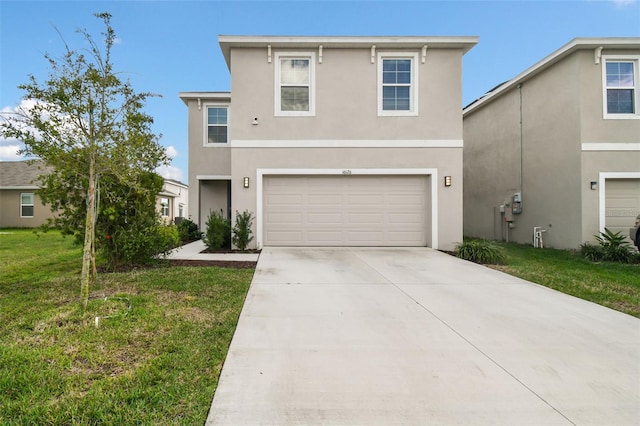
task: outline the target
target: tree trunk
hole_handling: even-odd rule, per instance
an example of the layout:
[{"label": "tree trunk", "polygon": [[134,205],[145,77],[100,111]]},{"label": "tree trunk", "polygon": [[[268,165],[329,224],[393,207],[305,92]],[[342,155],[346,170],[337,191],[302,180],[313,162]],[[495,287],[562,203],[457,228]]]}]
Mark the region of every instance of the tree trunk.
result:
[{"label": "tree trunk", "polygon": [[96,201],[95,170],[95,161],[92,155],[90,156],[88,189],[87,198],[87,205],[85,227],[85,233],[83,253],[83,260],[81,276],[81,302],[83,311],[86,311],[89,295],[89,289],[94,284],[95,278],[94,272],[95,258],[94,246],[95,236],[95,205]]}]

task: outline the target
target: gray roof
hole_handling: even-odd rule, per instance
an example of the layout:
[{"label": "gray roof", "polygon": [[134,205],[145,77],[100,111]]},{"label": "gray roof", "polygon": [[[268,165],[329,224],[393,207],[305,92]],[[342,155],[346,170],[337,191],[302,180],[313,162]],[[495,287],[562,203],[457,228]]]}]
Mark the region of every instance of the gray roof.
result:
[{"label": "gray roof", "polygon": [[8,189],[15,188],[17,189],[38,188],[36,180],[41,174],[46,174],[49,169],[45,167],[43,162],[39,160],[35,161],[26,161],[4,162],[0,162],[0,189]]}]

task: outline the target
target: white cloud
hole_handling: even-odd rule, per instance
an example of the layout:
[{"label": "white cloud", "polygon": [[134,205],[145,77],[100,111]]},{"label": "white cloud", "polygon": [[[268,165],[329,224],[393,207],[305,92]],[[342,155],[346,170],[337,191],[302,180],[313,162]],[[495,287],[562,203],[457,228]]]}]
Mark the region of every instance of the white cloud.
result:
[{"label": "white cloud", "polygon": [[0,161],[13,161],[24,160],[25,158],[19,155],[18,152],[23,146],[19,144],[10,143],[6,145],[3,142],[5,141],[0,141]]},{"label": "white cloud", "polygon": [[157,168],[156,171],[159,175],[166,179],[171,179],[183,182],[183,174],[182,170],[176,167],[169,165],[164,165]]},{"label": "white cloud", "polygon": [[[4,135],[0,134],[0,161],[16,161],[25,159],[25,157],[18,155],[18,151],[24,147],[24,144],[20,141],[14,138],[5,138]],[[31,109],[35,104],[35,102],[30,100],[22,100],[20,105],[12,107],[8,106],[2,107],[0,110],[0,121],[9,120],[10,117],[14,117],[21,111]]]},{"label": "white cloud", "polygon": [[172,146],[168,146],[170,147],[167,147],[165,152],[168,158],[173,159],[178,156],[178,151]]},{"label": "white cloud", "polygon": [[613,3],[618,7],[622,8],[623,7],[629,6],[634,4],[637,3],[637,0],[609,0]]},{"label": "white cloud", "polygon": [[[29,124],[29,117],[33,112],[34,108],[39,107],[38,111],[40,115],[40,120],[49,120],[50,117],[56,115],[61,119],[61,124],[58,129],[70,135],[79,133],[76,126],[68,115],[62,114],[56,104],[46,104],[36,100],[28,99],[23,99],[18,106],[7,106],[0,108],[0,121],[12,122],[17,127],[24,131],[29,133],[36,138],[40,138],[40,132]],[[13,138],[6,138],[0,133],[0,144],[5,146],[19,144],[22,148],[23,142]]]}]

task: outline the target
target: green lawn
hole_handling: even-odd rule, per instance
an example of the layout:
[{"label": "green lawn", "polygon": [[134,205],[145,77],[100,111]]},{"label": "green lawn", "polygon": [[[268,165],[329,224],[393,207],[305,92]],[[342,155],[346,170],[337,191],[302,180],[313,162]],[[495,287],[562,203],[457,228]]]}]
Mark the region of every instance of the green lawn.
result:
[{"label": "green lawn", "polygon": [[[85,315],[79,309],[79,274],[81,266],[81,249],[55,231],[37,236],[31,230],[4,230],[0,235],[0,424],[203,424],[205,419],[240,311],[254,270],[207,267],[165,267],[99,275],[99,285],[93,289],[88,311]],[[508,264],[497,268],[514,275],[640,317],[640,265],[591,264],[572,252],[501,243],[507,254]],[[95,327],[95,316],[102,318]]]},{"label": "green lawn", "polygon": [[[93,289],[87,314],[79,309],[79,274],[81,267],[81,249],[55,231],[37,236],[31,230],[3,230],[0,234],[0,424],[203,424],[205,420],[234,329],[254,270],[207,267],[164,267],[120,273],[99,274],[99,285]],[[94,320],[101,317],[97,328]]]},{"label": "green lawn", "polygon": [[492,267],[513,275],[560,291],[640,318],[640,264],[624,264],[604,262],[600,263],[593,263],[581,258],[579,254],[571,251],[550,249],[535,249],[531,246],[508,243],[498,243],[504,249],[507,256],[507,265]]}]

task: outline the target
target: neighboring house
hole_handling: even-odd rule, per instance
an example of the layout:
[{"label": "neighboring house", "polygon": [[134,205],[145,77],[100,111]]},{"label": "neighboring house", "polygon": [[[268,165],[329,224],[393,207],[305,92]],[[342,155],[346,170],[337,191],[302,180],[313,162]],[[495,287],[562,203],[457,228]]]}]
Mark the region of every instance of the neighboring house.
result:
[{"label": "neighboring house", "polygon": [[0,162],[0,228],[27,228],[36,227],[46,223],[47,219],[52,218],[53,214],[48,206],[41,203],[39,196],[35,193],[38,188],[37,179],[41,174],[47,171],[42,162],[38,161],[32,163],[25,161],[16,161],[14,162]]},{"label": "neighboring house", "polygon": [[351,37],[219,36],[219,42],[231,74],[232,92],[184,92],[179,95],[188,107],[189,136],[190,214],[202,230],[210,211],[221,211],[233,220],[236,210],[254,213],[254,246],[426,246],[448,250],[462,240],[462,125],[461,102],[462,56],[477,43],[477,37]]},{"label": "neighboring house", "polygon": [[165,178],[162,191],[157,195],[157,208],[160,213],[162,219],[167,223],[171,223],[178,222],[188,216],[188,186],[185,184],[175,180]]},{"label": "neighboring house", "polygon": [[594,241],[594,235],[607,228],[627,235],[640,209],[640,38],[576,38],[517,76],[494,89],[464,109],[464,235],[531,243],[535,227],[542,227],[545,245],[560,248],[578,248],[582,242]]},{"label": "neighboring house", "polygon": [[[13,227],[38,227],[54,216],[49,207],[43,204],[36,192],[38,188],[37,178],[48,170],[41,161],[36,161],[31,164],[27,161],[17,161],[13,162],[0,162],[0,228]],[[188,213],[188,186],[175,180],[165,179],[162,192],[157,196],[157,208],[165,222],[172,223],[179,217],[186,217]]]}]

